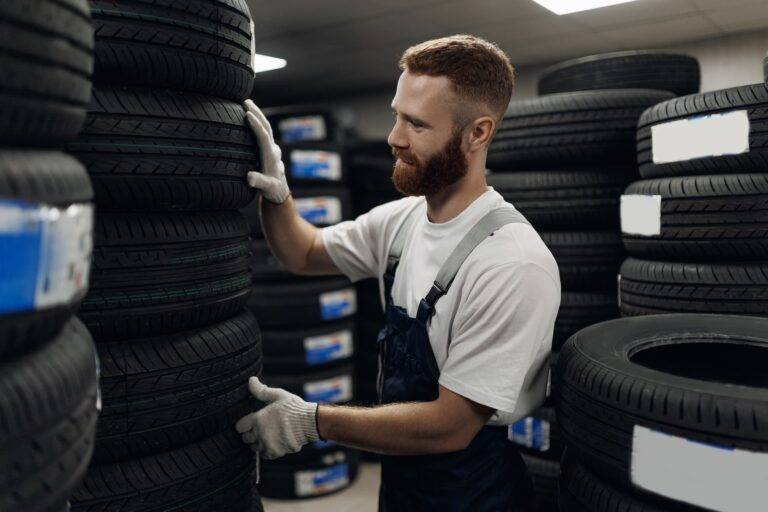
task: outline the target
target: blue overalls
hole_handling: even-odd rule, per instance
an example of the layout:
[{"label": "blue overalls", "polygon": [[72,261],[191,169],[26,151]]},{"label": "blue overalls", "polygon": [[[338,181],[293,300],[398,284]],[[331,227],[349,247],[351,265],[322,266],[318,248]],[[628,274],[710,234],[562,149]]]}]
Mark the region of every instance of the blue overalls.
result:
[{"label": "blue overalls", "polygon": [[[379,512],[416,512],[420,511],[459,512],[530,512],[533,508],[532,485],[524,463],[514,444],[507,440],[507,427],[485,425],[466,448],[452,453],[411,456],[382,456],[382,482],[379,499]],[[420,301],[416,318],[411,318],[404,308],[394,305],[391,294],[397,268],[407,236],[412,227],[415,215],[411,212],[396,234],[390,250],[384,280],[386,299],[386,324],[378,335],[380,368],[378,380],[379,399],[382,404],[413,401],[432,401],[438,398],[438,384],[439,370],[429,341],[427,326],[438,299],[447,292],[460,266],[477,245],[501,227],[510,223],[528,223],[515,209],[504,207],[493,210],[480,220],[461,241],[442,266],[428,295]]]}]

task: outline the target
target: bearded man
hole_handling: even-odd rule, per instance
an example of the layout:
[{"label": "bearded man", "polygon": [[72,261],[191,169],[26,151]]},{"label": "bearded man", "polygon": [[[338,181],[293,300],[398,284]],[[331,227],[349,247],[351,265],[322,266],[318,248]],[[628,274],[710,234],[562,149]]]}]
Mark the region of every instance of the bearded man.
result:
[{"label": "bearded man", "polygon": [[406,197],[377,207],[356,219],[318,230],[296,212],[285,177],[281,154],[266,118],[250,100],[246,102],[247,118],[258,139],[263,157],[263,173],[249,173],[249,183],[262,191],[261,211],[263,230],[272,252],[290,272],[307,275],[343,274],[353,281],[378,276],[386,311],[386,322],[377,339],[380,353],[379,406],[368,407],[311,404],[284,390],[264,386],[255,376],[248,382],[253,395],[269,405],[242,418],[236,425],[244,440],[268,459],[299,451],[306,443],[323,440],[382,454],[382,481],[379,498],[380,511],[531,511],[531,484],[520,455],[507,438],[507,426],[539,407],[545,397],[553,327],[561,298],[557,264],[535,230],[517,210],[485,182],[487,149],[510,100],[514,85],[514,69],[502,49],[474,36],[459,35],[425,42],[407,49],[400,60],[401,73],[391,106],[395,119],[388,141],[395,158],[393,183]]}]

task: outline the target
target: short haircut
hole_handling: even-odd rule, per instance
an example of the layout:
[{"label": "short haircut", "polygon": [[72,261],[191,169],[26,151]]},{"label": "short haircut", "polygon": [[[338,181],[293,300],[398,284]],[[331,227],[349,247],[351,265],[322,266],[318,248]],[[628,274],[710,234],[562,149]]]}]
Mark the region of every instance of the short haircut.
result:
[{"label": "short haircut", "polygon": [[453,83],[454,92],[461,98],[473,102],[485,104],[496,117],[497,121],[501,120],[508,106],[513,92],[515,80],[515,71],[506,54],[496,45],[481,38],[470,35],[455,35],[431,40],[409,47],[403,54],[399,62],[399,68],[418,75],[445,76]]}]

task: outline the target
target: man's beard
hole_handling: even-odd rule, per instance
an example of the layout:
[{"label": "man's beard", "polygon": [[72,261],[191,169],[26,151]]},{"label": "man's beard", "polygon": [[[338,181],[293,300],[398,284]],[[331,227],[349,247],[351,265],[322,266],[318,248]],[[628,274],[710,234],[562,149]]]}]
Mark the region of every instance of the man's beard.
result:
[{"label": "man's beard", "polygon": [[405,156],[414,165],[408,165],[402,162],[395,163],[392,180],[397,190],[407,196],[422,196],[431,195],[457,182],[467,174],[468,166],[466,157],[461,149],[462,133],[459,129],[446,144],[444,148],[428,159],[426,163],[420,162],[414,155],[393,150],[393,156]]}]

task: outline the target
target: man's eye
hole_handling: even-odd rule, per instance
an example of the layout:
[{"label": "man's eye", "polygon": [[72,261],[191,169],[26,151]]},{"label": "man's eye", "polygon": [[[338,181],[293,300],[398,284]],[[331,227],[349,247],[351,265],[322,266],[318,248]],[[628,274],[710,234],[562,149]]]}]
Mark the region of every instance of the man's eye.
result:
[{"label": "man's eye", "polygon": [[410,124],[415,128],[421,128],[423,125],[419,123],[413,121],[409,121]]}]

